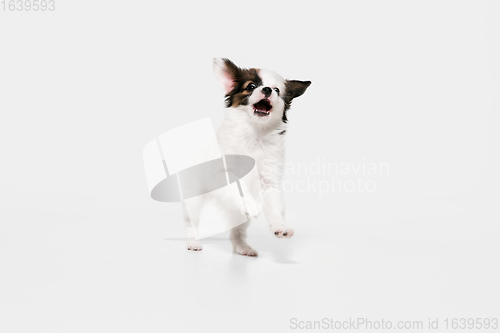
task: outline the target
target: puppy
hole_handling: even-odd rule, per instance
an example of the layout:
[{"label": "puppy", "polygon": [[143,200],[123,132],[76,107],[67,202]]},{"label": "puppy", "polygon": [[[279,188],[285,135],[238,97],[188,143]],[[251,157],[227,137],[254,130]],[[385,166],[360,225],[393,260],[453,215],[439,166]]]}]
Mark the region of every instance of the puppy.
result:
[{"label": "puppy", "polygon": [[[268,222],[271,232],[278,238],[291,238],[295,231],[286,225],[284,214],[284,203],[281,185],[281,180],[283,173],[285,152],[284,145],[287,121],[287,112],[290,108],[293,99],[302,95],[310,85],[311,81],[286,80],[276,73],[269,70],[252,68],[248,69],[239,67],[229,60],[221,57],[213,60],[213,69],[216,77],[221,84],[225,92],[225,104],[229,109],[223,122],[217,132],[217,138],[222,155],[232,154],[249,155],[255,160],[261,184],[263,203],[263,210]],[[234,251],[240,255],[257,256],[257,252],[246,243],[246,232],[249,222],[245,222],[231,230],[230,237]],[[184,217],[188,240],[187,249],[197,251],[202,250],[202,244],[195,239],[187,211],[184,205]]]}]

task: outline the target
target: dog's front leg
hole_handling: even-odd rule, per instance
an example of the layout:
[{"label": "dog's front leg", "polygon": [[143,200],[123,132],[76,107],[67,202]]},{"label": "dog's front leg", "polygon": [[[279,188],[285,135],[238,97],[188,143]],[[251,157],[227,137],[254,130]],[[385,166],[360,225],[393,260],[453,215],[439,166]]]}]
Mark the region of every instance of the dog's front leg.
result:
[{"label": "dog's front leg", "polygon": [[182,205],[183,209],[183,218],[184,220],[187,239],[187,248],[188,250],[197,251],[201,251],[203,248],[200,241],[196,240],[195,236],[189,215],[187,211],[187,207],[185,203],[183,201]]},{"label": "dog's front leg", "polygon": [[294,230],[286,225],[284,217],[284,202],[282,193],[281,189],[277,186],[270,186],[268,185],[263,188],[262,197],[263,195],[263,209],[265,214],[268,221],[269,226],[272,233],[279,238],[289,238],[294,234]]}]

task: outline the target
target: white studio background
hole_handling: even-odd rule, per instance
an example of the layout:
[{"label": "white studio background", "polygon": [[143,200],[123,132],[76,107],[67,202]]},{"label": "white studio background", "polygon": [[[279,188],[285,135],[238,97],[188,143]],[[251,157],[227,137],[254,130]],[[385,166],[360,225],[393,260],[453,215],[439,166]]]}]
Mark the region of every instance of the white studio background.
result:
[{"label": "white studio background", "polygon": [[[500,3],[493,1],[277,1],[273,2],[55,1],[56,11],[18,11],[0,7],[0,332],[110,332],[219,331],[224,332],[289,331],[291,317],[303,321],[365,317],[372,320],[419,320],[455,318],[500,318],[499,259],[500,80]],[[180,125],[209,116],[217,126],[223,118],[223,95],[212,73],[212,57],[228,57],[240,66],[271,69],[290,79],[310,80],[314,83],[291,107],[287,137],[286,214],[297,235],[288,242],[271,237],[262,218],[250,227],[250,241],[260,252],[260,258],[236,257],[224,235],[206,240],[202,254],[185,251],[180,205],[156,203],[148,196],[142,161],[142,148],[157,135]],[[350,190],[358,180],[371,187]]]}]

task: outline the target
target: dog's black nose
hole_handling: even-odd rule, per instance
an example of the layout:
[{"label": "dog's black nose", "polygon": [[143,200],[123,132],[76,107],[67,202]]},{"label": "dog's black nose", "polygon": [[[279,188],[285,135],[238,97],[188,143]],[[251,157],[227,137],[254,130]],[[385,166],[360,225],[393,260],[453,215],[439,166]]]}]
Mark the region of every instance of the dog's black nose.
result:
[{"label": "dog's black nose", "polygon": [[264,87],[263,89],[262,87],[262,92],[265,96],[266,98],[270,96],[272,92],[271,88],[269,87]]}]

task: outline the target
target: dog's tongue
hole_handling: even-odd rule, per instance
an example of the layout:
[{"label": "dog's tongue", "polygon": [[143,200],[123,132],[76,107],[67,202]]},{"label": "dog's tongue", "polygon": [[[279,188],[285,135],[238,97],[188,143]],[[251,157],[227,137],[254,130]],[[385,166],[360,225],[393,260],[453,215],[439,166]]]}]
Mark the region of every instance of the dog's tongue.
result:
[{"label": "dog's tongue", "polygon": [[265,100],[262,100],[255,104],[254,103],[254,107],[257,111],[262,112],[266,112],[270,110],[271,109],[271,105],[270,105],[269,101]]},{"label": "dog's tongue", "polygon": [[266,112],[267,110],[267,106],[263,103],[258,103],[254,105],[255,109],[258,111],[262,112]]}]

